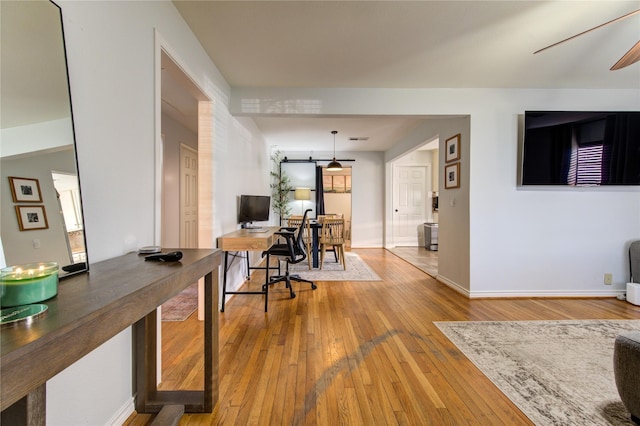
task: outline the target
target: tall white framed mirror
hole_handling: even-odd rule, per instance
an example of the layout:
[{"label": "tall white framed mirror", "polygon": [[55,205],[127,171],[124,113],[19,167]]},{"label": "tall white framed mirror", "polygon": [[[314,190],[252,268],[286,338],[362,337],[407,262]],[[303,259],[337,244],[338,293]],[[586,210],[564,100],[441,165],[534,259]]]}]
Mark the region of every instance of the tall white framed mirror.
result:
[{"label": "tall white framed mirror", "polygon": [[34,262],[55,261],[61,268],[60,277],[88,270],[88,263],[82,205],[75,146],[75,136],[62,22],[62,12],[58,5],[48,0],[0,1],[0,87],[2,95],[0,99],[0,215],[1,225],[0,236],[5,266]]}]

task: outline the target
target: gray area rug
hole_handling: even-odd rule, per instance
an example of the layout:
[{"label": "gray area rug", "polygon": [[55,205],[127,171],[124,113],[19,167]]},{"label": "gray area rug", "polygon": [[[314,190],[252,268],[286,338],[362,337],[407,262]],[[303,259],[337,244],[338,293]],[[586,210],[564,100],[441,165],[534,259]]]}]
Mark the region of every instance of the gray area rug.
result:
[{"label": "gray area rug", "polygon": [[333,252],[325,253],[325,261],[322,270],[318,269],[309,270],[307,261],[296,264],[290,266],[291,273],[300,275],[302,278],[314,281],[380,281],[381,279],[357,254],[350,252],[345,252],[346,268],[344,271],[342,265],[336,262]]},{"label": "gray area rug", "polygon": [[613,370],[613,349],[616,336],[626,330],[640,330],[640,320],[579,320],[573,321],[462,322],[435,322],[442,332],[512,401],[537,425],[633,425],[618,395]]},{"label": "gray area rug", "polygon": [[184,321],[197,309],[198,299],[198,284],[196,283],[188,287],[180,293],[162,305],[162,315],[161,317],[162,321]]}]

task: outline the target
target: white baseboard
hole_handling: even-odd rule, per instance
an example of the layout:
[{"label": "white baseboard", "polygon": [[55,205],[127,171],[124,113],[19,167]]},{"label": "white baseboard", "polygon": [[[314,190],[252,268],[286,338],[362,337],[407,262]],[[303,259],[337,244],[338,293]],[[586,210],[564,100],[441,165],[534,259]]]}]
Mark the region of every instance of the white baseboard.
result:
[{"label": "white baseboard", "polygon": [[538,291],[534,290],[522,291],[470,291],[462,287],[456,283],[440,275],[436,275],[436,280],[444,284],[459,293],[471,299],[478,298],[552,298],[556,297],[573,298],[602,297],[616,297],[619,295],[626,294],[624,290],[588,291]]},{"label": "white baseboard", "polygon": [[469,298],[471,297],[469,291],[456,283],[450,280],[445,277],[440,275],[436,275],[436,280],[444,284],[452,289],[457,292]]},{"label": "white baseboard", "polygon": [[118,412],[114,414],[111,419],[107,422],[105,426],[119,426],[123,425],[126,421],[135,411],[135,402],[133,397],[123,405]]},{"label": "white baseboard", "polygon": [[624,291],[564,291],[561,290],[557,291],[509,291],[505,292],[481,291],[471,292],[469,298],[541,298],[578,298],[601,297],[616,297],[621,294],[624,294]]}]

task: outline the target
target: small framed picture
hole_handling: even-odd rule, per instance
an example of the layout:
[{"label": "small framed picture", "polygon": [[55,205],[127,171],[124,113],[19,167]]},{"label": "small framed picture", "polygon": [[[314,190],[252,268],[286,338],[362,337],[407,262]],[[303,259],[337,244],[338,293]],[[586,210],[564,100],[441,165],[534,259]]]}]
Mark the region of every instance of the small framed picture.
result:
[{"label": "small framed picture", "polygon": [[19,224],[20,231],[48,229],[48,223],[44,205],[34,206],[22,206],[15,206]]},{"label": "small framed picture", "polygon": [[445,162],[452,162],[460,159],[460,140],[461,134],[458,134],[448,139],[446,139],[446,143]]},{"label": "small framed picture", "polygon": [[13,199],[14,202],[42,202],[41,193],[38,179],[15,177],[9,177],[10,186]]},{"label": "small framed picture", "polygon": [[445,189],[458,188],[460,187],[459,175],[460,171],[460,163],[454,163],[456,164],[446,165],[445,168]]}]

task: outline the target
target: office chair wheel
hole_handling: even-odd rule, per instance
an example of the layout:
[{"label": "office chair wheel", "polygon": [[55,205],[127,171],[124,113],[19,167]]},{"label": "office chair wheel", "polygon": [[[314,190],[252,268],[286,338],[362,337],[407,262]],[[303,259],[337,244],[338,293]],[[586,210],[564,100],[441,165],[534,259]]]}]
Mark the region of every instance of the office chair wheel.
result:
[{"label": "office chair wheel", "polygon": [[291,293],[291,298],[295,298],[296,296],[296,294],[295,293]]},{"label": "office chair wheel", "polygon": [[318,287],[314,284],[311,285],[312,290],[314,290]]}]

